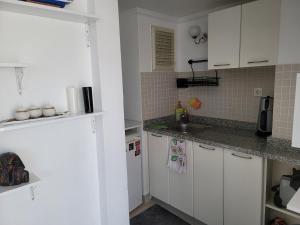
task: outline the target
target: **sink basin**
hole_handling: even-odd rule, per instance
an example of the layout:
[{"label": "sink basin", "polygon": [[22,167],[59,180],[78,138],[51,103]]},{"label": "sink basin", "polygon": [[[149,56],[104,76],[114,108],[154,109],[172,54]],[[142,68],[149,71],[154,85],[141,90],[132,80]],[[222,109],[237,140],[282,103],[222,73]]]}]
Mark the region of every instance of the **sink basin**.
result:
[{"label": "sink basin", "polygon": [[200,132],[204,129],[209,128],[209,126],[201,124],[191,123],[187,123],[189,124],[175,124],[167,127],[169,128],[169,129],[184,133],[195,133]]},{"label": "sink basin", "polygon": [[192,134],[198,133],[204,130],[205,129],[210,128],[210,126],[197,123],[187,123],[189,124],[177,123],[174,122],[170,123],[163,123],[153,124],[149,126],[153,129],[164,130],[172,130],[178,132],[185,133],[183,134],[190,133],[194,133]]}]

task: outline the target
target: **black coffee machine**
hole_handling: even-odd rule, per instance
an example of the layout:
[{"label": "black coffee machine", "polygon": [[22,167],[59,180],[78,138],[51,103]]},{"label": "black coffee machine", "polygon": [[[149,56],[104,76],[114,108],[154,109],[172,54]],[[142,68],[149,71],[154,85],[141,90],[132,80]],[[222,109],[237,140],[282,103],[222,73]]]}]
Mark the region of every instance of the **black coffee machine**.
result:
[{"label": "black coffee machine", "polygon": [[266,137],[270,136],[272,133],[273,112],[273,98],[269,96],[265,97],[261,97],[260,102],[259,112],[257,126],[257,130],[256,134],[259,136]]}]

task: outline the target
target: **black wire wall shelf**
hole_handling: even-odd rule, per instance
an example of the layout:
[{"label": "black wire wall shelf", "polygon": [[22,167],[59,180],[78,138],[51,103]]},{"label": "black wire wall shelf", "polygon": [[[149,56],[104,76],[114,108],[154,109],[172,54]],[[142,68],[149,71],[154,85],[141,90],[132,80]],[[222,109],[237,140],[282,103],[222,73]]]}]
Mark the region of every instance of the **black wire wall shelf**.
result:
[{"label": "black wire wall shelf", "polygon": [[204,59],[206,60],[189,60],[188,62],[191,66],[193,77],[189,78],[177,78],[177,88],[184,88],[200,86],[219,86],[219,82],[220,78],[218,76],[218,72],[216,69],[215,74],[216,72],[215,77],[207,76],[202,76],[196,77],[195,74],[193,67],[193,64],[197,63],[201,63],[208,62],[208,60]]}]

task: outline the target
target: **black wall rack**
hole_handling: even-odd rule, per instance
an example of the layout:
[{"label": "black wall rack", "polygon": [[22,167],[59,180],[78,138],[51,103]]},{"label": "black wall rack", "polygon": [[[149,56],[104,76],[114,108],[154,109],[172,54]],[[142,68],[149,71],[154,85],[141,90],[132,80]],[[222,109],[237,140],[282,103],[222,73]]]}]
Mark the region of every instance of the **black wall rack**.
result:
[{"label": "black wall rack", "polygon": [[177,78],[177,88],[185,88],[199,86],[219,86],[219,82],[220,78],[218,76],[218,72],[219,71],[215,70],[215,77],[203,76],[196,77],[195,74],[193,67],[193,64],[197,63],[201,63],[208,62],[208,60],[207,59],[199,60],[192,60],[192,59],[187,62],[191,65],[191,68],[193,76],[194,77],[188,78]]}]

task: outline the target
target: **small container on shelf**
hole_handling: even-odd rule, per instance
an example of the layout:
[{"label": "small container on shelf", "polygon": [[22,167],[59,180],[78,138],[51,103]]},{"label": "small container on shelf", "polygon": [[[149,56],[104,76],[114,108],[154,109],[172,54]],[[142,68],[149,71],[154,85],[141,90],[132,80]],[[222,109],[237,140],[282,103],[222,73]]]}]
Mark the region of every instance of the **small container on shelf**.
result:
[{"label": "small container on shelf", "polygon": [[15,113],[15,117],[17,121],[21,121],[28,120],[30,118],[30,114],[28,110],[26,108],[20,107],[22,108],[18,108]]},{"label": "small container on shelf", "polygon": [[78,88],[74,87],[68,87],[66,90],[67,95],[68,111],[72,114],[77,114],[79,113],[78,108],[79,110],[78,93]]},{"label": "small container on shelf", "polygon": [[51,117],[56,115],[56,111],[55,107],[51,106],[45,106],[43,109],[43,116],[47,117]]},{"label": "small container on shelf", "polygon": [[92,87],[84,87],[82,88],[83,92],[83,97],[84,101],[85,113],[92,113],[94,112],[93,105],[93,98]]},{"label": "small container on shelf", "polygon": [[29,111],[30,115],[30,118],[34,119],[38,118],[42,116],[42,109],[39,107],[31,107]]},{"label": "small container on shelf", "polygon": [[71,0],[20,0],[22,1],[34,3],[45,5],[56,7],[63,8],[68,4],[69,4],[73,1]]}]

